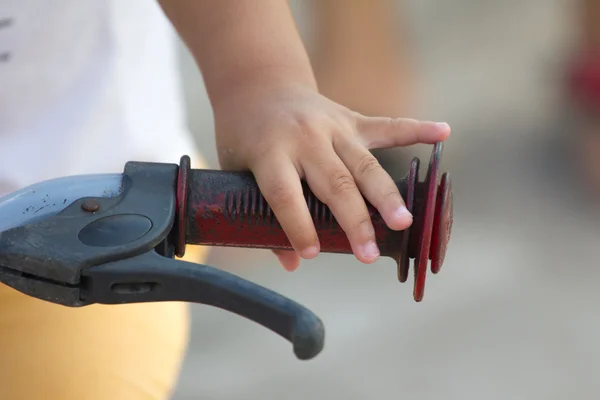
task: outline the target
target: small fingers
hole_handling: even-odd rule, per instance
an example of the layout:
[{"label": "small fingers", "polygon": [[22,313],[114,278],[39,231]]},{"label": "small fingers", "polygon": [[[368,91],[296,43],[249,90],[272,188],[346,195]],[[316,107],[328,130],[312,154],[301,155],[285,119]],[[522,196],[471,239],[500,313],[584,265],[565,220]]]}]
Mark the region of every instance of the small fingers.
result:
[{"label": "small fingers", "polygon": [[371,263],[377,260],[380,254],[376,242],[374,229],[364,200],[350,172],[335,152],[330,142],[324,142],[316,146],[312,146],[310,151],[300,160],[308,183],[315,195],[328,206],[348,238],[353,252],[359,261],[366,263]]},{"label": "small fingers", "polygon": [[433,144],[440,141],[445,141],[450,134],[450,126],[446,123],[439,123],[406,118],[367,117],[359,115],[356,120],[356,128],[363,145],[368,149],[388,148],[399,146],[407,146],[415,144]]},{"label": "small fingers", "polygon": [[[266,157],[251,168],[261,192],[275,215],[295,251],[303,258],[309,259],[317,256],[320,250],[318,237],[305,200],[299,174],[291,160],[283,155]],[[293,259],[285,255],[286,268],[293,264],[287,264]]]},{"label": "small fingers", "polygon": [[360,190],[364,196],[379,212],[390,229],[403,230],[411,225],[413,219],[405,204],[395,183],[391,177],[381,166],[377,160],[369,151],[353,138],[339,137],[334,142],[334,148],[338,155],[351,172]]}]

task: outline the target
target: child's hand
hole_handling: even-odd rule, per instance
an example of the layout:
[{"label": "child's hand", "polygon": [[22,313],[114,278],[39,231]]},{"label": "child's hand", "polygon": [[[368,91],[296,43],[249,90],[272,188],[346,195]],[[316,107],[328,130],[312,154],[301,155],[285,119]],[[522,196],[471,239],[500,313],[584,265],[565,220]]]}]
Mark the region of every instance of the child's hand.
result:
[{"label": "child's hand", "polygon": [[214,113],[220,164],[225,169],[249,169],[254,173],[261,191],[272,208],[296,252],[276,252],[285,269],[293,270],[298,266],[300,257],[311,258],[319,253],[319,241],[303,194],[300,179],[304,178],[316,196],[329,207],[346,234],[358,261],[373,263],[379,256],[373,229],[363,196],[379,210],[390,229],[403,230],[413,222],[393,181],[368,150],[419,143],[431,144],[446,139],[450,132],[448,125],[404,119],[368,118],[339,105],[318,94],[316,82],[310,61],[298,32],[288,2],[283,0],[176,1],[159,0],[163,9],[192,53],[200,68]]},{"label": "child's hand", "polygon": [[309,86],[271,83],[254,85],[237,90],[214,106],[219,157],[223,169],[250,169],[255,176],[262,193],[274,212],[296,252],[276,251],[282,265],[289,270],[297,268],[301,258],[314,258],[319,252],[319,241],[302,191],[300,179],[304,178],[316,196],[327,205],[347,235],[354,254],[361,262],[372,263],[379,257],[379,251],[376,245],[374,231],[363,196],[379,211],[389,227],[396,230],[406,229],[412,222],[412,215],[408,212],[393,180],[368,150],[421,143],[431,144],[446,140],[450,133],[450,127],[444,123],[422,122],[410,119],[370,118],[352,111],[322,96]]}]

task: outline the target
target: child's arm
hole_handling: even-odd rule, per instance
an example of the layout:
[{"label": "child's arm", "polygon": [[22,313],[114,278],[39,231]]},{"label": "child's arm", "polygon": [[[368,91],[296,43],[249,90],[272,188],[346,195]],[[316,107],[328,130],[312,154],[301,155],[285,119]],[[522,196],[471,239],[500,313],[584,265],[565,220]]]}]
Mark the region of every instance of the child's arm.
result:
[{"label": "child's arm", "polygon": [[286,0],[158,0],[194,56],[202,72],[214,112],[219,159],[223,169],[250,169],[297,253],[277,252],[282,264],[289,270],[298,267],[299,257],[312,258],[319,253],[319,242],[302,193],[300,179],[304,178],[318,198],[328,205],[347,235],[357,258],[366,263],[374,262],[379,255],[371,222],[362,195],[377,208],[391,229],[405,229],[413,222],[391,177],[381,168],[368,149],[444,141],[450,133],[449,125],[408,119],[372,118],[361,115],[329,100],[318,93],[311,66]]},{"label": "child's arm", "polygon": [[211,100],[216,105],[227,96],[235,96],[240,85],[246,85],[261,80],[275,84],[275,79],[285,84],[293,82],[307,86],[316,90],[316,84],[308,57],[295,28],[295,24],[286,0],[158,0],[167,16],[172,22],[198,63],[206,82],[206,87]]}]

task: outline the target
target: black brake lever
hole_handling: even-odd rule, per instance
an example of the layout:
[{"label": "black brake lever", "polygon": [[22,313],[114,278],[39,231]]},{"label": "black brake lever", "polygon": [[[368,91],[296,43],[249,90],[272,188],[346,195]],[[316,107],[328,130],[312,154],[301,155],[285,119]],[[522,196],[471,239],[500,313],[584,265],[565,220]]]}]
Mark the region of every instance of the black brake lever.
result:
[{"label": "black brake lever", "polygon": [[217,307],[237,314],[260,324],[278,334],[292,343],[295,355],[300,359],[305,360],[313,358],[322,350],[324,343],[324,328],[320,319],[309,310],[297,303],[277,293],[231,274],[208,266],[164,258],[153,250],[144,255],[122,260],[85,270],[82,275],[83,286],[82,297],[85,301],[106,304],[171,301],[180,301],[198,303]]},{"label": "black brake lever", "polygon": [[284,296],[219,269],[173,259],[174,255],[173,229],[176,211],[176,188],[178,165],[172,164],[129,162],[125,168],[120,195],[113,197],[78,199],[59,213],[0,233],[0,281],[30,296],[71,307],[80,307],[95,303],[110,304],[174,301],[182,301],[211,305],[237,314],[260,324],[290,341],[297,357],[303,360],[311,359],[321,352],[324,345],[324,328],[320,319],[309,310]]}]

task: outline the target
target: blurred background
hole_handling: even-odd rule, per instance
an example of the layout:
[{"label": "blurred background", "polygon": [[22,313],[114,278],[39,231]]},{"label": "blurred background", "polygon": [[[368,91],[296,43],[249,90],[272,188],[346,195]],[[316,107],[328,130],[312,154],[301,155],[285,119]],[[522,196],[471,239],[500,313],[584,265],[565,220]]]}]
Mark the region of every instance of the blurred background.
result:
[{"label": "blurred background", "polygon": [[[272,289],[303,304],[322,318],[326,327],[326,348],[315,360],[300,362],[287,342],[256,324],[214,308],[195,306],[192,340],[174,399],[196,399],[462,399],[592,399],[600,394],[600,349],[596,340],[600,336],[597,252],[600,235],[593,185],[586,184],[573,144],[589,123],[576,113],[565,95],[565,76],[577,50],[578,24],[576,2],[541,0],[417,0],[393,2],[392,19],[399,51],[397,71],[352,69],[354,58],[327,57],[332,51],[325,46],[313,2],[298,0],[291,3],[300,29],[330,93],[372,112],[392,109],[403,115],[448,122],[454,130],[444,149],[443,170],[450,171],[454,187],[455,223],[445,263],[439,275],[429,275],[423,303],[412,301],[412,283],[399,284],[393,259],[382,259],[373,265],[361,265],[351,256],[324,255],[304,263],[296,273],[286,273],[268,251],[214,248],[208,264],[230,271]],[[211,167],[217,168],[211,110],[197,69],[185,47],[179,46],[190,127]],[[380,153],[381,160],[395,177],[403,176],[413,155],[427,163],[432,146],[416,146]],[[346,26],[361,25],[350,16]],[[359,57],[365,46],[355,45]],[[391,54],[383,45],[380,54]],[[397,83],[398,91],[387,90]]]}]

